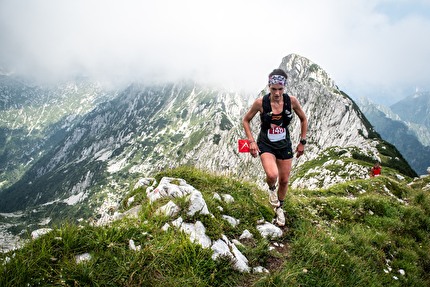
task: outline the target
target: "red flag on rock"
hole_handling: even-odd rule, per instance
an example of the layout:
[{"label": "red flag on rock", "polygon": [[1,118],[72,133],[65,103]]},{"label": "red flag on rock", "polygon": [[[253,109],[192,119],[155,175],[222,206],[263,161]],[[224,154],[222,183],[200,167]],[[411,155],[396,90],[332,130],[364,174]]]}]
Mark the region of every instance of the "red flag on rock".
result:
[{"label": "red flag on rock", "polygon": [[239,153],[243,153],[250,152],[250,144],[248,139],[239,139],[238,142],[238,147]]}]

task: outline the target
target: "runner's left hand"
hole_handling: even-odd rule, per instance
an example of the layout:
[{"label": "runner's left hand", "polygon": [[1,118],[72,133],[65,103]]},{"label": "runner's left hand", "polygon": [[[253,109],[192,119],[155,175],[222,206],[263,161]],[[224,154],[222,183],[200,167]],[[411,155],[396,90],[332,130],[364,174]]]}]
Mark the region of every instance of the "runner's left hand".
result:
[{"label": "runner's left hand", "polygon": [[296,149],[296,157],[298,158],[304,154],[304,149],[303,145],[299,144]]}]

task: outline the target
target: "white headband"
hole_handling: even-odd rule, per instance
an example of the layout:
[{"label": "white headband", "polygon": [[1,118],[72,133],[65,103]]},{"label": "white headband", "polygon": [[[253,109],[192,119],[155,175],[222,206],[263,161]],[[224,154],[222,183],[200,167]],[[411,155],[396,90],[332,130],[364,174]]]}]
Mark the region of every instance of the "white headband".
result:
[{"label": "white headband", "polygon": [[269,77],[269,82],[268,80],[269,87],[270,85],[279,84],[283,86],[286,86],[287,80],[284,76],[280,75],[273,75]]}]

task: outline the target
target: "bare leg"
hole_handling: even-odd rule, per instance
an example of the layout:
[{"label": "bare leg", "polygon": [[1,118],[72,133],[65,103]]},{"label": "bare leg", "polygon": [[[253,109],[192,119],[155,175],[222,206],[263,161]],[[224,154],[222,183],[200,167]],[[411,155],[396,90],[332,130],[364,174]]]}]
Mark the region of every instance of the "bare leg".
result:
[{"label": "bare leg", "polygon": [[278,178],[278,166],[277,161],[274,155],[270,153],[266,152],[260,155],[260,157],[263,168],[266,174],[266,181],[269,186],[270,187],[274,186],[277,182]]},{"label": "bare leg", "polygon": [[266,181],[270,188],[278,182],[277,198],[276,195],[272,198],[272,192],[269,196],[269,201],[274,208],[276,216],[274,220],[275,223],[280,226],[285,226],[285,217],[283,209],[282,204],[285,199],[287,191],[290,172],[292,163],[292,159],[284,160],[278,160],[273,154],[269,153],[264,153],[260,156],[263,167],[266,174]]},{"label": "bare leg", "polygon": [[276,160],[277,169],[279,174],[279,178],[278,183],[279,184],[278,189],[278,199],[282,201],[285,199],[288,188],[289,178],[293,159],[281,160],[277,159],[279,160]]}]

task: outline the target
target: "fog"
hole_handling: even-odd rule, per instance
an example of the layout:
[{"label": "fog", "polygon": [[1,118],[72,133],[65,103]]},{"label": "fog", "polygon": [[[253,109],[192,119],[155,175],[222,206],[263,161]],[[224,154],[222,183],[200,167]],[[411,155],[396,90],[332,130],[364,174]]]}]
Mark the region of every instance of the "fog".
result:
[{"label": "fog", "polygon": [[355,98],[365,96],[376,102],[389,104],[412,94],[417,90],[430,90],[430,80],[430,0],[397,1],[377,0],[311,0],[297,1],[287,0],[209,1],[183,0],[131,1],[73,0],[68,1],[44,0],[0,0],[0,68],[41,81],[55,81],[78,75],[83,75],[99,80],[121,83],[132,81],[169,81],[181,79],[193,79],[202,83],[220,85],[226,88],[257,94],[265,86],[268,73],[279,66],[283,57],[295,53],[310,59],[329,73],[341,90]]}]

